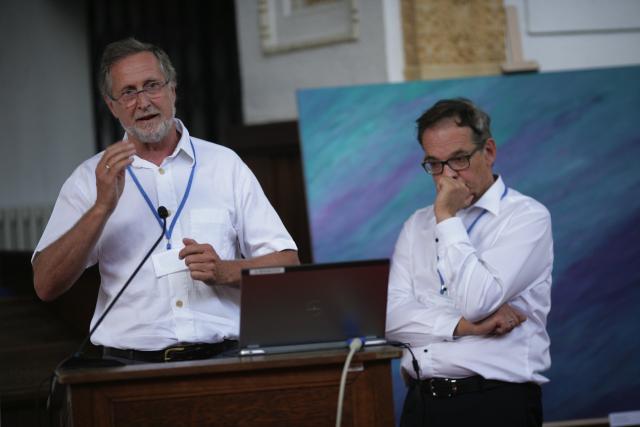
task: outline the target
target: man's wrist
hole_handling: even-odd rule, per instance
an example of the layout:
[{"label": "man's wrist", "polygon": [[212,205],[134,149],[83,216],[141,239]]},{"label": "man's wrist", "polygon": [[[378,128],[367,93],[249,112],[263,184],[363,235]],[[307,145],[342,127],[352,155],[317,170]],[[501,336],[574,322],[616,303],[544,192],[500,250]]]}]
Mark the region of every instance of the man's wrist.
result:
[{"label": "man's wrist", "polygon": [[89,212],[93,215],[99,218],[103,218],[105,219],[109,217],[113,211],[114,210],[104,205],[99,203],[95,203],[90,209]]},{"label": "man's wrist", "polygon": [[454,330],[453,335],[455,337],[459,337],[467,335],[467,331],[466,330],[467,326],[465,324],[466,320],[464,318],[460,318],[460,319]]},{"label": "man's wrist", "polygon": [[233,286],[239,286],[241,280],[242,270],[246,264],[245,260],[220,260],[220,265],[222,268],[221,270],[223,274],[218,279],[216,284],[220,285]]},{"label": "man's wrist", "polygon": [[439,223],[455,216],[455,214],[443,209],[439,209],[435,208],[434,211],[436,218],[436,223]]},{"label": "man's wrist", "polygon": [[459,322],[454,331],[454,337],[458,337],[476,335],[481,335],[478,325],[465,319],[465,318],[461,317]]}]

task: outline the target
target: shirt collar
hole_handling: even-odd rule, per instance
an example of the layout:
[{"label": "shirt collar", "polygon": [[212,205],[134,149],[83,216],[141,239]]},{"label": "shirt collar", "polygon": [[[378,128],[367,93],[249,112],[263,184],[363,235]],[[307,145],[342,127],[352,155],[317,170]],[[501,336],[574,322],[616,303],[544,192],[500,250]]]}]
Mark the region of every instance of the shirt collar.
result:
[{"label": "shirt collar", "polygon": [[193,164],[194,159],[194,155],[190,140],[190,136],[187,129],[181,121],[180,119],[174,118],[176,125],[176,130],[182,135],[174,151],[168,158],[174,158],[180,153],[187,156]]},{"label": "shirt collar", "polygon": [[[188,159],[192,165],[194,161],[194,155],[190,141],[190,136],[187,129],[179,118],[174,118],[176,129],[180,134],[181,136],[173,152],[164,159],[163,164],[166,162],[176,158],[179,154],[186,159]],[[137,156],[134,156],[134,161],[132,166],[136,168],[143,168],[148,167],[149,163]],[[127,140],[129,135],[125,132],[123,140]]]},{"label": "shirt collar", "polygon": [[475,207],[483,209],[488,211],[495,215],[498,215],[500,210],[500,202],[504,193],[505,185],[500,175],[489,188],[481,197],[476,203],[466,209],[471,209]]}]

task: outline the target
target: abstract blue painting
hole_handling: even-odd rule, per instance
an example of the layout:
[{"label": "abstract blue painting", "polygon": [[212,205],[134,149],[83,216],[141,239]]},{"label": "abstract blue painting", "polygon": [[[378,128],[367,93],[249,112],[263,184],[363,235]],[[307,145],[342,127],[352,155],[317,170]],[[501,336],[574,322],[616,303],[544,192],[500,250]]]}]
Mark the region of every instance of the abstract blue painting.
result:
[{"label": "abstract blue painting", "polygon": [[[543,387],[545,420],[561,420],[607,416],[610,411],[640,410],[640,179],[640,66],[592,70],[301,90],[298,99],[304,173],[314,261],[323,262],[390,257],[403,222],[417,209],[431,204],[436,192],[430,178],[421,168],[422,151],[416,139],[415,119],[439,99],[461,96],[468,97],[491,115],[493,133],[499,149],[495,170],[502,175],[507,185],[539,200],[552,212],[555,257],[551,311],[548,327],[551,337],[552,368],[545,374],[552,380]],[[396,405],[403,399],[400,382],[396,382]]]}]

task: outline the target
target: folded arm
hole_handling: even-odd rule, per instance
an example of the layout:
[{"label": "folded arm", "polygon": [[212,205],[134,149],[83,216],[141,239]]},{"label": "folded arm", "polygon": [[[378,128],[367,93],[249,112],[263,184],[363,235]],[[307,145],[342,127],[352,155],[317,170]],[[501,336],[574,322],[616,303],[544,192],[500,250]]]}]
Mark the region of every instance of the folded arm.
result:
[{"label": "folded arm", "polygon": [[515,214],[506,224],[491,247],[483,251],[481,257],[472,245],[461,221],[457,218],[452,218],[437,225],[436,232],[440,241],[438,249],[439,260],[438,268],[447,284],[450,296],[463,317],[473,322],[477,322],[491,315],[531,285],[546,278],[550,272],[553,259],[550,217],[547,211],[539,208],[526,210]]},{"label": "folded arm", "polygon": [[412,266],[412,242],[415,237],[411,226],[412,218],[404,226],[397,241],[392,261],[389,279],[386,334],[388,339],[395,340],[417,346],[425,345],[436,340],[444,340],[453,338],[454,331],[461,317],[459,311],[449,301],[434,292],[420,297],[414,288],[421,285],[426,289],[430,287],[426,283],[416,284]]}]

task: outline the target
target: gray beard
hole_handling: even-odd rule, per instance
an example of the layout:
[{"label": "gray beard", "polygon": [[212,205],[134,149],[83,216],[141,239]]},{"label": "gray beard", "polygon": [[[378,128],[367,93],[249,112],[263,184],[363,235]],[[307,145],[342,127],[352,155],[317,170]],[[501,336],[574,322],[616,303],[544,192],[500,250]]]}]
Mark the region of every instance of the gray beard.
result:
[{"label": "gray beard", "polygon": [[142,143],[146,143],[155,144],[161,142],[169,133],[173,124],[176,110],[174,105],[172,113],[172,117],[159,123],[155,128],[149,129],[142,129],[138,128],[134,125],[125,128],[121,120],[120,122],[127,133]]},{"label": "gray beard", "polygon": [[151,129],[138,129],[135,125],[128,127],[124,127],[127,133],[133,136],[137,140],[143,143],[148,143],[155,144],[161,142],[168,134],[171,129],[171,126],[173,122],[173,117],[158,124],[155,128]]}]

